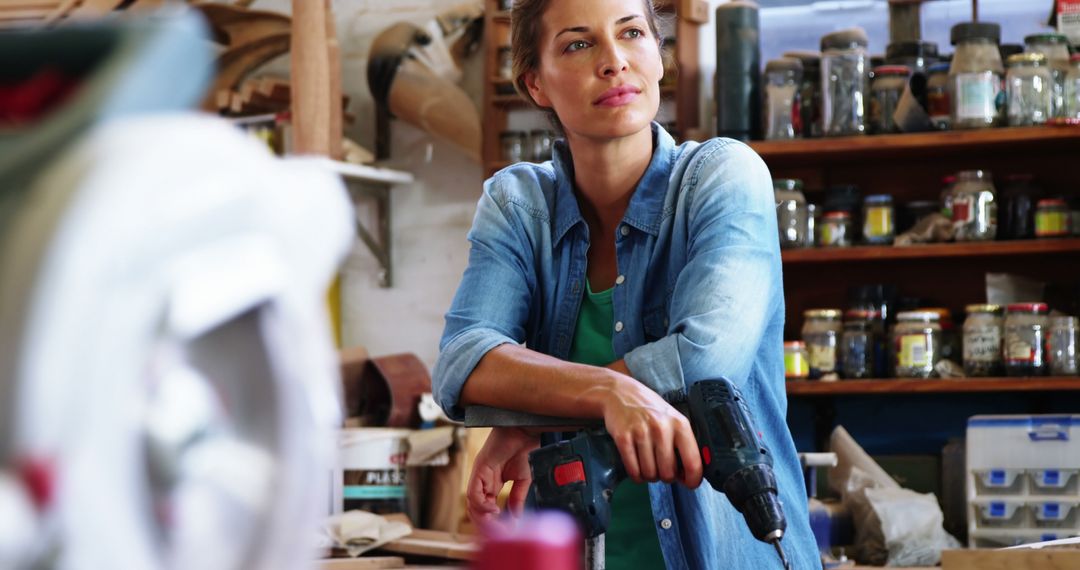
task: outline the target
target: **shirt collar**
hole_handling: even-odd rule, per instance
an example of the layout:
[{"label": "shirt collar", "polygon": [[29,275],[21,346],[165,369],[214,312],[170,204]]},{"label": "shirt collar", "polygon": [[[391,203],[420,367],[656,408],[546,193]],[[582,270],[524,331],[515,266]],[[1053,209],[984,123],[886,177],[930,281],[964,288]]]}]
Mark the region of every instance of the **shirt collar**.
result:
[{"label": "shirt collar", "polygon": [[[672,138],[657,122],[651,124],[654,151],[649,165],[636,188],[623,218],[623,222],[649,234],[657,235],[662,217],[662,209],[667,193],[676,146]],[[584,222],[573,191],[574,169],[568,145],[563,138],[554,143],[553,164],[556,176],[555,219],[553,241],[557,244],[574,225]]]}]

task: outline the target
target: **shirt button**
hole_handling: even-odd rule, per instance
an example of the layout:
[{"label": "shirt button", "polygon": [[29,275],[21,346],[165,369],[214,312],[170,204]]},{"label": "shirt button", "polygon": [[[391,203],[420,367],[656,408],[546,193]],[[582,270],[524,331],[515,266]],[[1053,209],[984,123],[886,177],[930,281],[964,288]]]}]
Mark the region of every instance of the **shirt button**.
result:
[{"label": "shirt button", "polygon": [[665,531],[671,528],[672,527],[672,523],[670,519],[666,518],[660,522],[661,529],[662,527]]},{"label": "shirt button", "polygon": [[620,231],[621,235],[625,236],[629,235],[630,231],[630,229],[627,225],[623,225],[622,227],[621,225]]},{"label": "shirt button", "polygon": [[616,285],[620,285],[624,283],[625,281],[625,276],[623,275],[619,275],[615,281]]},{"label": "shirt button", "polygon": [[614,330],[617,332],[621,332],[622,331],[624,326],[622,322],[621,321],[617,322],[616,322],[614,326]]}]

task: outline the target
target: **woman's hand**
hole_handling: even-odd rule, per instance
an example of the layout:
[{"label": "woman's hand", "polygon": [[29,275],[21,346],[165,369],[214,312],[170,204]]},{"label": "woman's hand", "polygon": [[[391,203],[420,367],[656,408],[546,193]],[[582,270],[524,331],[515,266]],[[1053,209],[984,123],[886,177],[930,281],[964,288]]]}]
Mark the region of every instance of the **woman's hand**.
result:
[{"label": "woman's hand", "polygon": [[[606,429],[613,438],[620,453],[628,476],[636,482],[650,481],[681,482],[692,489],[700,485],[702,478],[701,456],[689,420],[676,410],[654,391],[630,377],[624,375],[616,384],[604,406],[604,420]],[[676,458],[677,451],[683,468],[680,474]]]},{"label": "woman's hand", "polygon": [[527,454],[539,446],[539,437],[517,428],[494,428],[475,459],[467,490],[467,509],[470,519],[480,528],[493,523],[501,512],[496,501],[505,482],[512,481],[513,485],[506,505],[513,515],[520,517],[531,482],[531,473]]}]

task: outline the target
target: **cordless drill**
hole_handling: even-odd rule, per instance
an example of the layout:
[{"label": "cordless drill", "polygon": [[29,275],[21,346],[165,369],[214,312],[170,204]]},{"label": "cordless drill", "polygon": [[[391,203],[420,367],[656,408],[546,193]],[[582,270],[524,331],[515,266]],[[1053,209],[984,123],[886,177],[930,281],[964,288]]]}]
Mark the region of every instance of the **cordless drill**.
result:
[{"label": "cordless drill", "polygon": [[[701,453],[705,479],[718,491],[722,492],[743,516],[754,537],[775,547],[785,568],[790,568],[780,543],[786,528],[786,521],[779,501],[777,484],[772,468],[772,459],[750,422],[749,413],[741,396],[728,380],[718,379],[696,382],[690,389],[689,397],[682,391],[666,396],[666,400],[689,417]],[[570,513],[581,525],[586,537],[591,539],[602,535],[609,525],[611,514],[610,501],[616,487],[627,476],[619,452],[612,438],[604,430],[588,429],[568,440],[540,448],[530,453],[529,459],[533,478],[533,491],[537,507],[563,510]]]}]

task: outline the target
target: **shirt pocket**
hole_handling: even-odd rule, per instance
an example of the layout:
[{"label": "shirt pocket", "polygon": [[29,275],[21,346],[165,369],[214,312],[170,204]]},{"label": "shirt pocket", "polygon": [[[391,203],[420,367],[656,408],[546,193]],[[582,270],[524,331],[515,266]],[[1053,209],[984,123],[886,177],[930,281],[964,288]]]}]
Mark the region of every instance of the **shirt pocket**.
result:
[{"label": "shirt pocket", "polygon": [[662,304],[646,310],[643,317],[643,329],[646,342],[652,342],[667,336],[668,322],[669,324],[666,306]]}]

